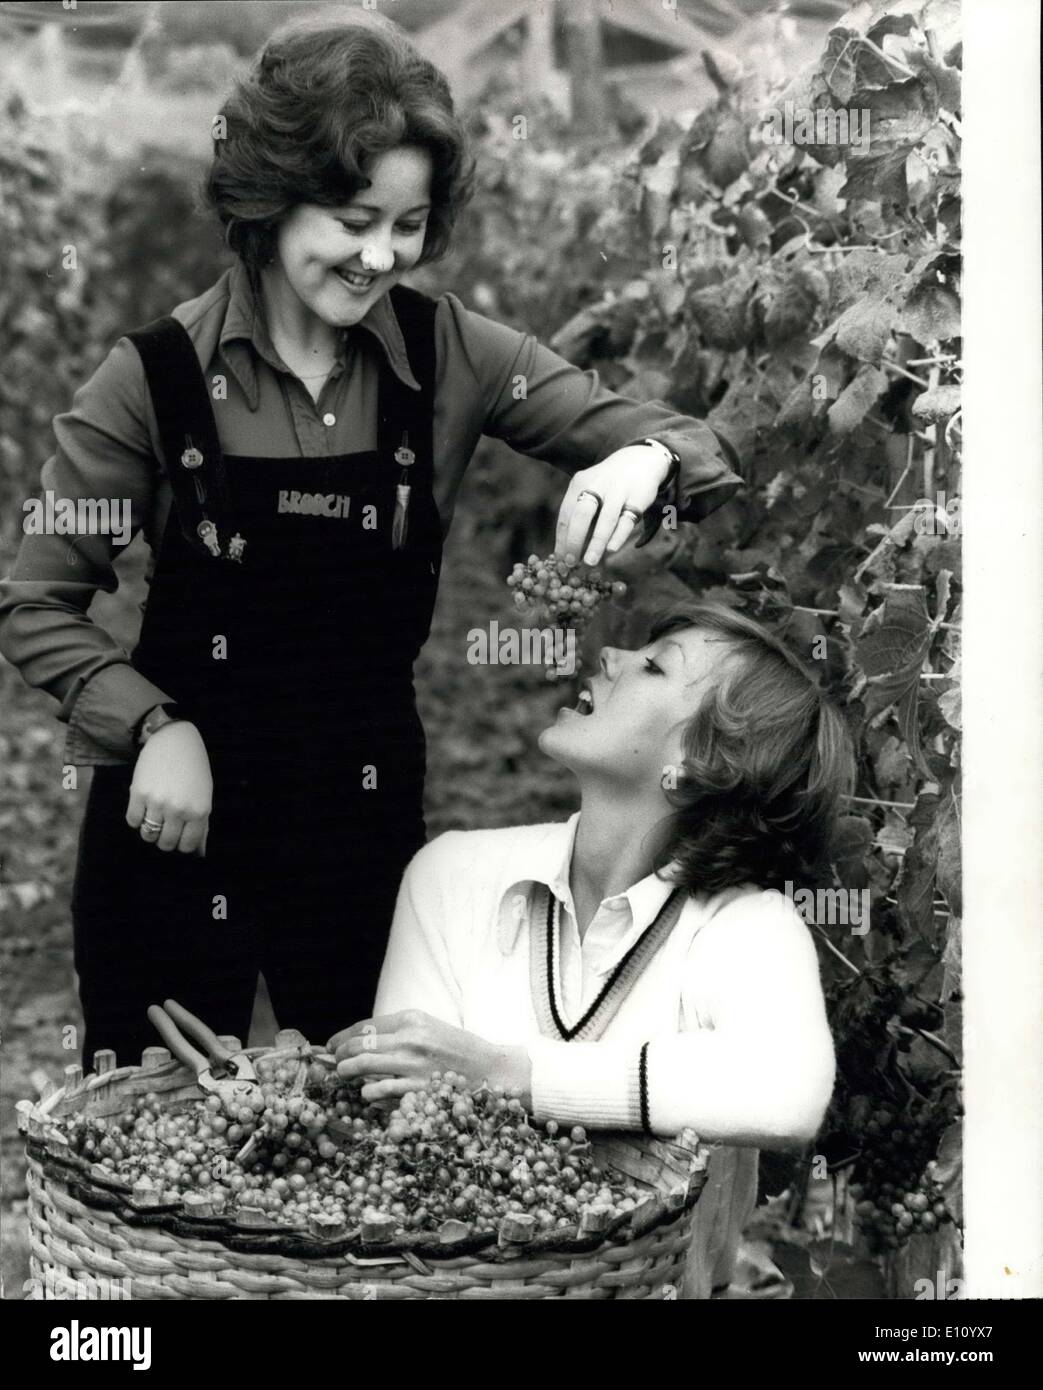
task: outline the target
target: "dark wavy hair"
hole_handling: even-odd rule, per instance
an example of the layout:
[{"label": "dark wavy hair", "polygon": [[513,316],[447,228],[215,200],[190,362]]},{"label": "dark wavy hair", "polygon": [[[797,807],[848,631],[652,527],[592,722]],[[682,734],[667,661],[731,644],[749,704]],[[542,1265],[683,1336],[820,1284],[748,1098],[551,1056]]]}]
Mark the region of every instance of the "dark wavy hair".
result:
[{"label": "dark wavy hair", "polygon": [[649,641],[690,626],[717,636],[738,658],[724,665],[720,679],[705,695],[683,731],[684,758],[675,789],[666,792],[675,812],[660,869],[673,860],[681,866],[679,879],[690,892],[714,893],[743,883],[782,890],[787,880],[804,885],[824,880],[842,800],[854,788],[854,747],[846,722],[809,669],[770,631],[741,613],[716,603],[694,603],[670,610],[653,623]]},{"label": "dark wavy hair", "polygon": [[474,162],[445,77],[413,47],[403,32],[388,19],[360,11],[339,17],[312,16],[283,25],[271,37],[221,109],[226,125],[225,139],[214,138],[214,158],[199,194],[204,207],[214,212],[224,228],[225,241],[244,264],[256,288],[261,268],[272,259],[279,223],[300,203],[339,207],[368,185],[367,170],[376,156],[403,144],[426,148],[432,159],[431,203],[420,264],[444,255],[457,214],[474,190]]}]

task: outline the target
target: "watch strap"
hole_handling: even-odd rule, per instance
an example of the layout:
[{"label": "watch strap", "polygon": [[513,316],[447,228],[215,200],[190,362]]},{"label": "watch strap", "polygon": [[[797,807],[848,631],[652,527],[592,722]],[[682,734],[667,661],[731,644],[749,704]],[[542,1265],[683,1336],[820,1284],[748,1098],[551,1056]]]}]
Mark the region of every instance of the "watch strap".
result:
[{"label": "watch strap", "polygon": [[681,461],[680,457],[674,449],[663,441],[651,437],[647,437],[637,442],[649,446],[654,445],[667,452],[670,462],[668,472],[660,486],[653,504],[645,511],[641,536],[634,548],[641,548],[652,540],[660,528],[663,508],[668,505],[677,506],[676,488],[680,473]]},{"label": "watch strap", "polygon": [[138,728],[137,741],[140,746],[144,746],[153,733],[168,723],[175,722],[179,717],[176,705],[172,702],[166,702],[155,706],[144,716]]}]

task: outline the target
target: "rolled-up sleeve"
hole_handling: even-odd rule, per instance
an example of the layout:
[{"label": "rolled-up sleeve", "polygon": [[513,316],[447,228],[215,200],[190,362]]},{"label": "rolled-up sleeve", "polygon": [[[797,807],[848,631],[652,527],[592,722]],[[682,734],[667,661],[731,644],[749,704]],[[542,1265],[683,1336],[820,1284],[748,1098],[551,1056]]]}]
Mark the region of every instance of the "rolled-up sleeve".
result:
[{"label": "rolled-up sleeve", "polygon": [[[60,702],[56,717],[70,725],[63,758],[68,762],[83,765],[124,762],[134,756],[134,728],[147,711],[170,697],[132,667],[128,652],[87,615],[97,591],[114,592],[118,583],[113,561],[123,547],[111,533],[79,529],[71,535],[26,531],[9,576],[0,581],[0,651],[30,685],[43,690]],[[118,539],[126,542],[140,531],[154,495],[158,468],[151,443],[144,404],[144,375],[140,358],[130,341],[121,337],[91,377],[75,393],[71,409],[54,418],[56,449],[41,470],[39,501],[45,510],[48,493],[56,503],[106,502],[119,505],[118,517],[129,521],[129,530]]]},{"label": "rolled-up sleeve", "polygon": [[672,448],[681,461],[675,487],[658,501],[676,504],[680,520],[699,521],[733,496],[745,484],[736,470],[740,463],[731,442],[703,421],[679,413],[660,400],[642,402],[616,393],[603,386],[595,368],[580,369],[527,334],[467,309],[453,294],[445,293],[458,349],[479,385],[486,415],[481,432],[509,443],[517,451],[554,464],[570,474],[595,463],[621,448],[651,436]]}]

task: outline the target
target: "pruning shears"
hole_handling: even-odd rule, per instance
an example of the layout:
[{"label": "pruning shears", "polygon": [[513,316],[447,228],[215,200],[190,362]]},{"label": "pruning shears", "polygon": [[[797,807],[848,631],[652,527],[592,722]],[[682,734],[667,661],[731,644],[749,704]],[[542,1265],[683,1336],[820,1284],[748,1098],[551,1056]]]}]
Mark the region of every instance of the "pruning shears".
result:
[{"label": "pruning shears", "polygon": [[[173,1000],[167,1000],[163,1006],[151,1005],[146,1014],[173,1055],[195,1071],[197,1083],[204,1092],[217,1095],[228,1105],[249,1105],[263,1096],[251,1060],[242,1052],[233,1052],[198,1018]],[[185,1032],[193,1037],[207,1052],[200,1052],[186,1037]]]}]

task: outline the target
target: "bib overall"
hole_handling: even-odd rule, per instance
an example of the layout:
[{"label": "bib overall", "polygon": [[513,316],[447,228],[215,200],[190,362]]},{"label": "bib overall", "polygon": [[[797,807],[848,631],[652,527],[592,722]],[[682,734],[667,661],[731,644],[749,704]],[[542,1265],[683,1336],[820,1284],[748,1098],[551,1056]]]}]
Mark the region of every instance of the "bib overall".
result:
[{"label": "bib overall", "polygon": [[442,529],[433,494],[434,301],[401,285],[390,291],[420,393],[403,385],[381,356],[376,450],[325,457],[250,457],[222,454],[206,382],[190,338],[170,316],[129,335],[142,357],[163,443],[162,463],[174,493],[132,664],[169,695],[201,732],[212,766],[214,793],[206,857],[157,850],[124,820],[134,763],[96,767],[81,832],[73,897],[75,960],[85,1021],[84,1058],[107,1046],[127,1065],[156,1040],[145,1013],[149,1004],[173,996],[220,1032],[246,1038],[258,970],[263,971],[280,1026],[298,1028],[316,1043],[370,1013],[399,883],[408,860],[423,843],[424,736],[415,705],[412,665],[430,629],[441,561]]}]

